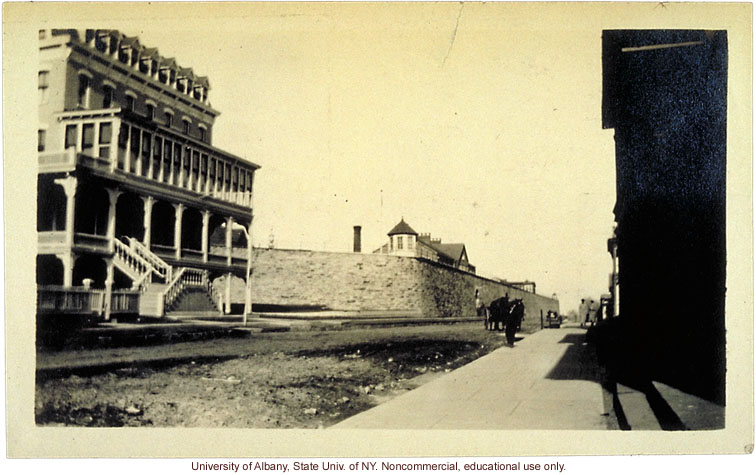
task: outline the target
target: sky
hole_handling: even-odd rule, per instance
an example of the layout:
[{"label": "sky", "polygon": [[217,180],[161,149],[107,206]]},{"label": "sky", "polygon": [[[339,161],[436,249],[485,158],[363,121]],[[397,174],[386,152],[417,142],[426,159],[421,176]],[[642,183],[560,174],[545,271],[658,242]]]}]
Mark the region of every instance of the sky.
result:
[{"label": "sky", "polygon": [[262,166],[255,176],[254,245],[267,247],[272,238],[275,247],[351,252],[354,225],[362,226],[363,252],[371,252],[387,241],[386,233],[402,218],[418,232],[428,232],[446,242],[463,242],[479,276],[536,281],[538,294],[559,296],[563,313],[577,307],[580,298],[606,293],[612,264],[605,245],[612,232],[615,185],[613,131],[601,129],[601,28],[599,20],[559,21],[563,13],[553,8],[540,12],[518,6],[445,3],[391,6],[258,6],[242,18],[209,15],[202,24],[182,25],[172,20],[127,23],[119,29],[187,66],[210,78],[210,103],[221,112],[213,131],[213,144]]}]

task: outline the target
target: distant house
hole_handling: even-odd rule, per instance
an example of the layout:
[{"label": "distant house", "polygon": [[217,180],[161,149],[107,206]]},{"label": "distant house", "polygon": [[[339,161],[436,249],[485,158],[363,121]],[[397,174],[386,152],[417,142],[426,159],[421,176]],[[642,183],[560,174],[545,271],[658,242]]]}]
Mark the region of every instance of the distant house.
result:
[{"label": "distant house", "polygon": [[402,219],[388,234],[390,241],[374,251],[373,254],[386,254],[399,256],[423,258],[475,274],[475,266],[469,263],[465,245],[461,243],[442,243],[440,239],[433,239],[429,233],[418,234]]}]

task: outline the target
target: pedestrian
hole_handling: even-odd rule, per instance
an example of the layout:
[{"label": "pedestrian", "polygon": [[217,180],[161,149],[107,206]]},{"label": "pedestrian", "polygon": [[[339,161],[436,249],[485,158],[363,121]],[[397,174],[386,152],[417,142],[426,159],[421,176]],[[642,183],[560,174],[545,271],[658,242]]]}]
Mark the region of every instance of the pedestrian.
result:
[{"label": "pedestrian", "polygon": [[477,288],[475,291],[475,305],[477,316],[485,316],[485,307],[482,302],[480,298],[479,291]]},{"label": "pedestrian", "polygon": [[515,335],[519,328],[524,315],[524,305],[521,299],[515,299],[510,305],[509,311],[506,320],[506,325],[505,332],[508,346],[513,347],[515,346]]},{"label": "pedestrian", "polygon": [[579,318],[581,328],[585,326],[584,325],[588,323],[589,318],[588,313],[587,306],[585,302],[585,299],[581,299],[581,302],[579,307],[578,320]]}]

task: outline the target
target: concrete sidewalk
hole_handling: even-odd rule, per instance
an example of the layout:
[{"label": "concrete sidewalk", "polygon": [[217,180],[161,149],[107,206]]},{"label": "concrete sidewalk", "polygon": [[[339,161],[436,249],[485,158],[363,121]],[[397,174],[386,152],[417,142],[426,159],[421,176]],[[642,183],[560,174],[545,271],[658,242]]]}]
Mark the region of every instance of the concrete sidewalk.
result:
[{"label": "concrete sidewalk", "polygon": [[503,347],[471,363],[405,394],[341,422],[332,427],[350,429],[546,429],[581,430],[613,428],[610,407],[611,402],[600,385],[601,375],[591,349],[585,343],[585,329],[573,328],[546,329],[525,337],[513,348]]}]

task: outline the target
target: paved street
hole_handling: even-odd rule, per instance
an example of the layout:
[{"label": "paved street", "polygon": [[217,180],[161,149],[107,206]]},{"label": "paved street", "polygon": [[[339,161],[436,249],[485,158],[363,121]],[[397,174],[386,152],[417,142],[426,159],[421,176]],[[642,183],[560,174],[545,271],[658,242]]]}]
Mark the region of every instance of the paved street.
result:
[{"label": "paved street", "polygon": [[555,429],[574,430],[607,429],[611,426],[609,404],[600,383],[600,373],[589,348],[585,343],[585,330],[578,327],[567,327],[559,329],[546,329],[521,339],[514,348],[504,347],[429,383],[383,404],[339,423],[332,428],[403,429]]}]

